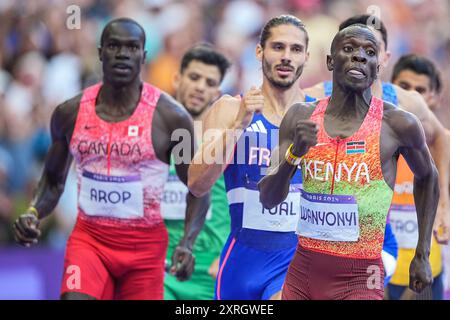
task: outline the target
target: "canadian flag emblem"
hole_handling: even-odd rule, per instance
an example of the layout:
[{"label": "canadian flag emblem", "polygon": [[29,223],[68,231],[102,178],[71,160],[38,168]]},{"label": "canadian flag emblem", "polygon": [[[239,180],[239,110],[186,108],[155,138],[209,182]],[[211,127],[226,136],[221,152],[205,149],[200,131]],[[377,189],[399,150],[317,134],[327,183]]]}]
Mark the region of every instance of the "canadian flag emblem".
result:
[{"label": "canadian flag emblem", "polygon": [[131,125],[129,126],[128,127],[128,136],[132,137],[136,137],[140,135],[139,128],[140,130],[139,126]]}]

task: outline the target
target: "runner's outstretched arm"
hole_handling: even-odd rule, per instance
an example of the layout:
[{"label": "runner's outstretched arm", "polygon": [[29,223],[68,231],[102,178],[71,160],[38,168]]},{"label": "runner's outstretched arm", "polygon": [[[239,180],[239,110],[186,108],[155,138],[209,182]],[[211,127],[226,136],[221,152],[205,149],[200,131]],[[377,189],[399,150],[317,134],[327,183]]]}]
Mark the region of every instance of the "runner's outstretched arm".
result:
[{"label": "runner's outstretched arm", "polygon": [[52,142],[46,157],[44,165],[44,169],[38,185],[37,189],[28,209],[15,222],[13,226],[16,241],[20,244],[28,247],[32,244],[37,244],[41,232],[39,229],[39,221],[49,215],[56,206],[63,191],[67,175],[72,161],[72,157],[69,151],[70,138],[73,131],[80,96],[67,101],[56,108],[52,115],[50,127],[51,132]]},{"label": "runner's outstretched arm", "polygon": [[439,200],[439,190],[438,173],[426,143],[423,129],[418,119],[410,113],[402,121],[398,121],[396,125],[396,131],[401,144],[400,151],[414,174],[414,197],[417,215],[419,232],[419,237],[415,255],[410,266],[410,283],[409,287],[416,292],[421,292],[424,288],[432,283],[432,275],[429,260],[430,249],[433,225]]}]

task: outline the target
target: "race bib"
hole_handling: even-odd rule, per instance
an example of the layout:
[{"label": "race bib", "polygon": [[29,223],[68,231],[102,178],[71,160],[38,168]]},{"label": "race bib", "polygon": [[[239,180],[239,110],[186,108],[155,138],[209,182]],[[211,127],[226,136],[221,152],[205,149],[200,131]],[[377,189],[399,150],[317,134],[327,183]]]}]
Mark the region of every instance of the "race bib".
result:
[{"label": "race bib", "polygon": [[301,236],[321,240],[329,241],[352,242],[358,241],[360,232],[359,225],[358,205],[354,196],[346,195],[334,195],[309,193],[301,190],[300,213],[300,219],[298,220],[297,233]]},{"label": "race bib", "polygon": [[[188,188],[179,180],[177,176],[170,175],[168,180],[165,185],[164,190],[161,201],[161,213],[164,219],[169,220],[184,220],[186,211],[186,197],[188,192]],[[211,219],[212,215],[212,211],[210,206],[207,213],[206,220]]]},{"label": "race bib", "polygon": [[82,173],[79,202],[80,207],[86,215],[93,216],[98,216],[111,217],[125,219],[135,219],[144,217],[143,194],[143,187],[141,179],[139,175],[131,176],[109,176],[92,173],[86,171]]},{"label": "race bib", "polygon": [[394,234],[400,248],[407,249],[415,249],[417,245],[419,236],[418,229],[417,215],[416,214],[415,206],[411,205],[392,205],[390,211],[390,221],[392,228]]},{"label": "race bib", "polygon": [[278,205],[270,210],[263,207],[259,200],[259,191],[250,189],[243,188],[239,191],[243,193],[243,227],[245,228],[268,231],[283,232],[294,232],[296,227],[299,214],[299,210],[300,184],[290,185],[290,191],[286,199]]}]

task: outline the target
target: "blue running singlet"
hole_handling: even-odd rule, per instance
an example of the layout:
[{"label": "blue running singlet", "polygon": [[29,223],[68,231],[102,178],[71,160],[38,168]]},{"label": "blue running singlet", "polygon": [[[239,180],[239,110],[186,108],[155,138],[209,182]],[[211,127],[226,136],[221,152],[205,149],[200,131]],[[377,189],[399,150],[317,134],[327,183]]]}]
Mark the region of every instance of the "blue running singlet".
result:
[{"label": "blue running singlet", "polygon": [[[219,300],[225,299],[250,300],[266,300],[282,289],[287,270],[295,251],[298,241],[295,231],[299,212],[299,196],[301,180],[301,172],[297,172],[292,179],[289,195],[283,202],[271,210],[263,208],[259,200],[259,193],[257,184],[264,175],[269,167],[271,152],[278,144],[279,127],[271,123],[261,114],[255,113],[251,122],[236,144],[232,162],[226,168],[224,175],[231,219],[231,232],[221,254],[218,276],[216,282],[215,298]],[[316,99],[307,96],[305,101],[310,102]]]}]

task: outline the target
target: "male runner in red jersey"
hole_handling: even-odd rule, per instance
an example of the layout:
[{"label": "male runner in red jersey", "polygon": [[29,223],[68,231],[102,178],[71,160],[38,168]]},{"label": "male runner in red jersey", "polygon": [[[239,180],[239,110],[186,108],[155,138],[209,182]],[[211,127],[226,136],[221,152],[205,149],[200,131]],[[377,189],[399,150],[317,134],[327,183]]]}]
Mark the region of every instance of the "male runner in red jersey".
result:
[{"label": "male runner in red jersey", "polygon": [[[52,144],[46,159],[44,171],[35,196],[29,209],[15,221],[14,227],[17,240],[26,247],[37,242],[40,232],[38,228],[39,221],[51,213],[56,205],[63,190],[67,173],[73,157],[76,163],[78,178],[78,203],[79,217],[66,247],[65,268],[61,292],[62,299],[163,299],[164,263],[168,241],[166,228],[160,213],[160,200],[164,185],[167,180],[170,155],[174,152],[177,173],[181,181],[186,183],[188,166],[195,146],[195,138],[183,144],[192,149],[175,152],[178,141],[173,141],[172,135],[177,128],[194,137],[192,119],[186,110],[167,94],[140,80],[141,67],[145,60],[145,33],[140,25],[128,18],[120,18],[109,22],[102,32],[99,54],[103,69],[103,82],[88,88],[81,94],[65,102],[56,108],[51,119]],[[191,252],[194,241],[203,224],[209,204],[209,196],[197,198],[188,193],[185,233],[173,254],[171,271],[180,280],[187,280],[193,272],[194,258]]]}]

